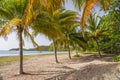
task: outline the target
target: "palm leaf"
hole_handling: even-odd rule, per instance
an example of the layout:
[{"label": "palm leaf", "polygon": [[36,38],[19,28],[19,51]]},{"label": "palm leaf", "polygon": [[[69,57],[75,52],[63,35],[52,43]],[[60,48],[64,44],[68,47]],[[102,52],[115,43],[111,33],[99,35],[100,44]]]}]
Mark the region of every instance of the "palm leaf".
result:
[{"label": "palm leaf", "polygon": [[26,30],[24,30],[26,36],[29,37],[32,42],[34,46],[36,46],[38,50],[41,50],[41,48],[35,41],[32,35]]},{"label": "palm leaf", "polygon": [[20,26],[21,22],[21,19],[17,18],[12,19],[11,21],[4,25],[0,33],[2,36],[9,34],[12,28],[14,27],[18,28],[16,27]]}]

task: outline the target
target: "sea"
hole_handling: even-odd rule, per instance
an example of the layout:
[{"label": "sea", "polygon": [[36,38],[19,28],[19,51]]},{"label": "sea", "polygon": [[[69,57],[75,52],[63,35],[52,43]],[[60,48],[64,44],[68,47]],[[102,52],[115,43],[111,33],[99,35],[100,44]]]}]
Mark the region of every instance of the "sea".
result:
[{"label": "sea", "polygon": [[[54,54],[54,52],[52,51],[23,51],[23,54],[26,55],[36,55],[49,54]],[[4,50],[0,50],[0,57],[7,56],[18,56],[19,55],[19,51],[14,51]],[[66,53],[63,51],[59,52],[57,53]]]}]

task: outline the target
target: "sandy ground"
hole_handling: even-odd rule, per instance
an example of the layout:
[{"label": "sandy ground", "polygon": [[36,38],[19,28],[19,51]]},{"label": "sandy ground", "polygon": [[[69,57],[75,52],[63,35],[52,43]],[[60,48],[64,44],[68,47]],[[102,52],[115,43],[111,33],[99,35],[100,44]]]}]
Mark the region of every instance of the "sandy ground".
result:
[{"label": "sandy ground", "polygon": [[0,66],[0,80],[120,80],[120,63],[111,62],[111,56],[104,56],[103,58],[99,58],[98,56],[93,55],[89,55],[78,58],[74,58],[71,60],[68,59],[67,55],[59,55],[58,60],[59,58],[60,63],[58,64],[54,63],[54,56],[52,55],[43,57],[37,58],[35,58],[28,60],[24,62],[24,70],[25,74],[24,75],[20,75],[18,74],[19,70],[19,62],[13,63],[9,65]]}]

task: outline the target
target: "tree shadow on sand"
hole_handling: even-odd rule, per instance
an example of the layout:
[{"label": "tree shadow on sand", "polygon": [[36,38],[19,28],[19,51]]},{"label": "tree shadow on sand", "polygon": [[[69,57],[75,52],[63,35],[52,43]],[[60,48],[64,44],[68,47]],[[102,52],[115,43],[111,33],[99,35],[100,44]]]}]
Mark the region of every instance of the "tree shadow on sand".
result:
[{"label": "tree shadow on sand", "polygon": [[3,79],[0,75],[0,80],[4,80]]},{"label": "tree shadow on sand", "polygon": [[70,67],[66,66],[62,66],[58,67],[59,66],[55,67],[53,67],[58,70],[54,70],[54,69],[53,70],[52,67],[48,67],[51,68],[51,69],[51,70],[47,71],[49,70],[45,70],[35,71],[29,71],[24,73],[24,75],[47,75],[60,74],[66,74],[68,70],[69,71],[74,71],[74,69]]},{"label": "tree shadow on sand", "polygon": [[73,64],[84,63],[95,61],[95,60],[108,62],[112,62],[112,58],[115,56],[113,55],[104,54],[104,56],[103,54],[101,59],[99,56],[100,55],[89,55],[76,58],[72,58],[72,60],[71,61],[67,61],[67,63]]},{"label": "tree shadow on sand", "polygon": [[[49,71],[45,70],[39,71],[29,71],[23,74],[23,75],[30,76],[43,76],[41,77],[46,76],[51,76],[43,80],[60,80],[58,79],[63,80],[63,75],[67,77],[69,75],[76,71],[76,70],[70,67],[64,66],[57,67],[59,66],[56,67],[54,68],[58,70],[53,70]],[[20,75],[16,75],[13,77],[22,76]]]},{"label": "tree shadow on sand", "polygon": [[120,80],[120,70],[119,69],[115,72],[117,73],[114,73],[114,69],[116,69],[120,64],[112,63],[110,64],[92,64],[85,66],[85,67],[78,70],[75,70],[66,74],[57,76],[47,79],[45,80]]}]

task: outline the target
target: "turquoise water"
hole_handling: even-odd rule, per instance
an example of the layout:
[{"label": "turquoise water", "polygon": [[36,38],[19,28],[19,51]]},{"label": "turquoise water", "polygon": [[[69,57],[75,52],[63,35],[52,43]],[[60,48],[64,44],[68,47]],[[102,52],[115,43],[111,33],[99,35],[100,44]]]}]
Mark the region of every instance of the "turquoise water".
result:
[{"label": "turquoise water", "polygon": [[[54,54],[54,52],[52,51],[23,51],[24,55],[31,55],[44,54]],[[19,51],[12,51],[4,50],[0,50],[0,57],[3,56],[15,56],[19,55]]]}]

